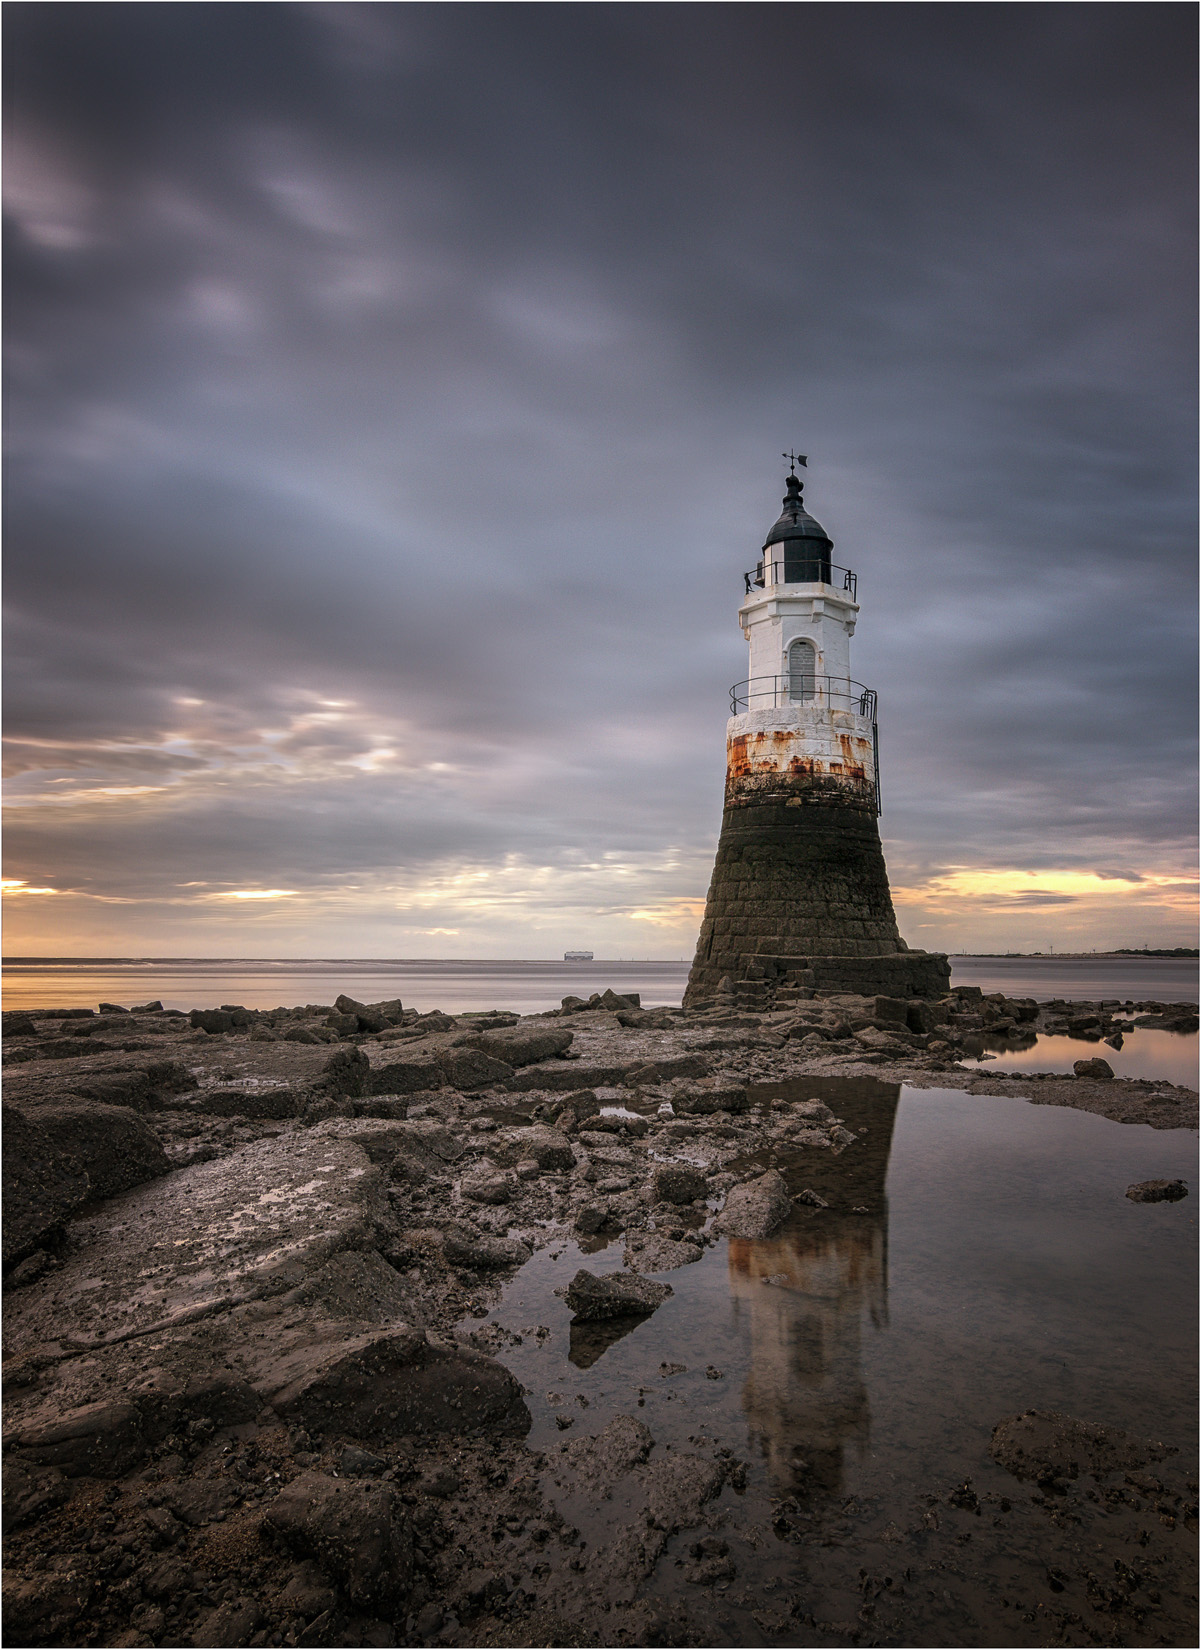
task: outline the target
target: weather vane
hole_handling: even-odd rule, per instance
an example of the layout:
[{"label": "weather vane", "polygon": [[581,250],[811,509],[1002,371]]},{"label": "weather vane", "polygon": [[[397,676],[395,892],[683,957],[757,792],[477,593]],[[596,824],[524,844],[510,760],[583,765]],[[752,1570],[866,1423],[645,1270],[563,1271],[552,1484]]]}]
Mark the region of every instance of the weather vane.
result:
[{"label": "weather vane", "polygon": [[790,473],[795,475],[796,471],[796,465],[799,464],[803,467],[807,467],[807,463],[806,456],[789,451],[782,454],[783,457],[790,462]]}]

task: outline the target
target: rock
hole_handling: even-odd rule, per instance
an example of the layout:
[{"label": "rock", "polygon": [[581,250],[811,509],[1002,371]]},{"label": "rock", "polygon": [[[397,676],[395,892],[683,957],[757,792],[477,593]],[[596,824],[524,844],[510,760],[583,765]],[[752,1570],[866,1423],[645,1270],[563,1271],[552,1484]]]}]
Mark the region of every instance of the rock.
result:
[{"label": "rock", "polygon": [[364,1093],[371,1095],[405,1095],[427,1090],[438,1090],[445,1086],[446,1078],[441,1066],[428,1056],[412,1055],[405,1059],[372,1065],[369,1075],[365,1077]]},{"label": "rock", "polygon": [[454,1047],[472,1047],[515,1068],[559,1057],[569,1048],[574,1038],[574,1033],[568,1029],[542,1025],[472,1032],[455,1039]]},{"label": "rock", "polygon": [[398,1491],[392,1485],[334,1479],[318,1473],[306,1473],[285,1486],[269,1506],[263,1522],[296,1552],[317,1560],[345,1590],[351,1601],[362,1608],[397,1608],[410,1588],[413,1570],[413,1543],[407,1513]]},{"label": "rock", "polygon": [[822,1209],[828,1209],[831,1205],[812,1188],[806,1188],[797,1195],[794,1202]]},{"label": "rock", "polygon": [[1099,1057],[1074,1061],[1073,1070],[1077,1077],[1097,1079],[1112,1079],[1114,1075],[1113,1069],[1106,1060]]},{"label": "rock", "polygon": [[1133,1184],[1127,1188],[1125,1196],[1132,1201],[1144,1203],[1167,1201],[1177,1201],[1189,1195],[1186,1181],[1178,1180],[1151,1180]]},{"label": "rock", "polygon": [[362,1048],[355,1047],[348,1049],[339,1049],[333,1053],[322,1069],[322,1076],[329,1093],[359,1098],[370,1091],[372,1070],[368,1056]]},{"label": "rock", "polygon": [[339,994],[334,1005],[335,1011],[341,1016],[353,1019],[356,1023],[355,1029],[362,1032],[377,1033],[386,1029],[391,1022],[379,1011],[346,996]]},{"label": "rock", "polygon": [[4,1278],[4,1289],[20,1288],[32,1283],[53,1265],[52,1258],[46,1251],[36,1250],[11,1269]]},{"label": "rock", "polygon": [[513,1194],[513,1183],[509,1176],[501,1171],[492,1169],[481,1169],[463,1177],[460,1183],[460,1194],[466,1199],[472,1202],[489,1205],[502,1205],[510,1202]]},{"label": "rock", "polygon": [[706,1196],[707,1188],[706,1178],[702,1172],[690,1167],[661,1164],[655,1167],[652,1176],[652,1184],[655,1201],[679,1205],[687,1204]]},{"label": "rock", "polygon": [[715,1224],[718,1229],[734,1237],[756,1239],[769,1237],[791,1212],[792,1205],[784,1179],[776,1170],[770,1170],[757,1179],[733,1188],[728,1195],[724,1209]]},{"label": "rock", "polygon": [[40,1425],[14,1426],[4,1442],[22,1452],[28,1462],[40,1467],[52,1467],[68,1477],[113,1477],[122,1475],[140,1460],[146,1445],[142,1416],[137,1406],[125,1399],[103,1399],[62,1413],[52,1414]]},{"label": "rock", "polygon": [[284,1088],[266,1090],[216,1088],[202,1091],[187,1100],[186,1104],[172,1109],[184,1109],[210,1115],[226,1117],[238,1116],[258,1120],[277,1120],[301,1116],[311,1097],[303,1091]]},{"label": "rock", "polygon": [[584,1204],[577,1212],[574,1223],[576,1229],[581,1235],[591,1236],[601,1231],[609,1220],[610,1212],[607,1203]]},{"label": "rock", "polygon": [[671,1097],[673,1108],[678,1115],[710,1115],[719,1111],[741,1113],[749,1109],[746,1088],[740,1085],[715,1081],[711,1087],[692,1087],[674,1092]]},{"label": "rock", "polygon": [[320,1329],[303,1331],[295,1346],[263,1350],[260,1370],[251,1373],[255,1387],[273,1410],[296,1426],[322,1431],[337,1427],[350,1437],[386,1442],[400,1435],[452,1435],[478,1431],[524,1437],[532,1423],[517,1380],[501,1364],[477,1351],[431,1345],[422,1334],[403,1327],[346,1337],[344,1324]]},{"label": "rock", "polygon": [[64,1634],[83,1613],[91,1596],[93,1584],[81,1568],[65,1567],[41,1571],[32,1576],[24,1576],[13,1570],[6,1573],[3,1583],[3,1608],[6,1642],[13,1645],[43,1645]]},{"label": "rock", "polygon": [[347,1445],[341,1451],[338,1458],[338,1470],[342,1476],[359,1477],[371,1477],[382,1473],[387,1467],[386,1460],[352,1445]]},{"label": "rock", "polygon": [[452,1047],[441,1051],[435,1057],[438,1065],[451,1085],[466,1093],[503,1083],[514,1076],[514,1067],[477,1049]]},{"label": "rock", "polygon": [[616,993],[610,988],[600,995],[600,1003],[606,1010],[615,1011],[621,1009],[636,1009],[641,1007],[640,994],[636,992],[629,992],[622,994]]},{"label": "rock", "polygon": [[190,1635],[190,1644],[200,1650],[229,1650],[233,1647],[248,1646],[262,1616],[257,1604],[249,1600],[232,1600],[204,1612]]},{"label": "rock", "polygon": [[282,1040],[306,1044],[318,1044],[325,1041],[312,1031],[303,1027],[289,1029],[284,1032]]},{"label": "rock", "polygon": [[625,1250],[624,1259],[630,1270],[639,1273],[656,1273],[674,1269],[700,1260],[704,1252],[700,1245],[691,1242],[673,1240],[661,1234],[655,1233],[650,1235],[636,1247],[631,1243]]},{"label": "rock", "polygon": [[234,1021],[231,1013],[219,1009],[207,1010],[195,1009],[190,1012],[189,1019],[192,1028],[213,1035],[228,1033],[234,1029]]},{"label": "rock", "polygon": [[293,1287],[342,1248],[358,1248],[386,1213],[385,1177],[352,1141],[312,1129],[255,1141],[218,1160],[189,1166],[124,1194],[120,1202],[76,1218],[79,1247],[59,1268],[9,1297],[7,1330],[21,1344],[54,1340],[65,1334],[87,1344],[180,1321]]},{"label": "rock", "polygon": [[903,1028],[907,1027],[909,1004],[906,1000],[884,996],[876,996],[872,1002],[871,1014],[876,1019]]},{"label": "rock", "polygon": [[62,1472],[53,1466],[41,1466],[11,1453],[5,1456],[3,1466],[3,1518],[5,1531],[13,1531],[45,1510],[61,1504],[68,1498],[70,1487]]},{"label": "rock", "polygon": [[598,1276],[580,1268],[563,1294],[566,1303],[579,1321],[589,1321],[629,1315],[646,1315],[657,1309],[673,1292],[670,1287],[640,1276],[619,1272]]},{"label": "rock", "polygon": [[535,1160],[542,1171],[571,1171],[575,1166],[575,1157],[572,1146],[556,1128],[535,1126],[523,1131],[516,1142],[523,1154]]},{"label": "rock", "polygon": [[989,1453],[1000,1466],[1022,1479],[1032,1479],[1042,1483],[1075,1478],[1082,1472],[1098,1477],[1117,1471],[1130,1471],[1175,1453],[1175,1447],[1140,1438],[1113,1427],[1079,1420],[1059,1412],[1030,1410],[997,1423],[992,1436]]},{"label": "rock", "polygon": [[34,1022],[28,1015],[14,1011],[3,1013],[3,1035],[5,1039],[16,1037],[34,1037],[38,1035],[37,1028]]},{"label": "rock", "polygon": [[599,1501],[627,1473],[645,1462],[654,1444],[653,1435],[644,1423],[629,1415],[618,1415],[598,1435],[577,1437],[562,1450],[563,1466]]},{"label": "rock", "polygon": [[33,1250],[86,1200],[111,1196],[169,1172],[172,1166],[156,1136],[133,1110],[81,1101],[77,1103],[39,1103],[22,1110],[5,1104],[3,1112],[3,1187],[4,1209],[3,1258],[6,1263]]},{"label": "rock", "polygon": [[478,1270],[491,1270],[503,1267],[523,1264],[530,1257],[531,1249],[518,1238],[486,1234],[467,1224],[457,1223],[446,1229],[443,1235],[443,1252],[451,1265]]}]

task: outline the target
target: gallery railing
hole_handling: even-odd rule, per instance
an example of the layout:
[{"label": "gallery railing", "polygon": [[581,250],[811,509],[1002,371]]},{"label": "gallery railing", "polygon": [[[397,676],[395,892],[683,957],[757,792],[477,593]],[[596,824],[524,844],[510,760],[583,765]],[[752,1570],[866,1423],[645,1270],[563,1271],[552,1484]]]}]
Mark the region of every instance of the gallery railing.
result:
[{"label": "gallery railing", "polygon": [[805,672],[798,672],[750,679],[736,684],[730,688],[731,714],[738,715],[750,710],[777,708],[792,704],[806,705],[815,708],[847,711],[875,722],[877,714],[877,692],[849,679]]},{"label": "gallery railing", "polygon": [[744,573],[745,592],[749,595],[753,587],[764,588],[769,585],[801,583],[816,583],[834,586],[848,593],[853,601],[857,599],[857,575],[850,569],[837,566],[819,556],[808,556],[797,554],[768,562],[760,561],[754,570]]}]

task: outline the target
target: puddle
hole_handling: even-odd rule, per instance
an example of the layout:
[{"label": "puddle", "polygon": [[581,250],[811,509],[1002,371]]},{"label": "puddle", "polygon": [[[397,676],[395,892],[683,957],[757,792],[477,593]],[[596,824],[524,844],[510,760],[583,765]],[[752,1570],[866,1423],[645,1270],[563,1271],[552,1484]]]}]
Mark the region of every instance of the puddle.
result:
[{"label": "puddle", "polygon": [[[1072,1072],[1075,1060],[1103,1057],[1118,1077],[1139,1078],[1196,1088],[1198,1080],[1199,1033],[1180,1033],[1148,1028],[1123,1031],[1123,1047],[1117,1051],[1105,1043],[1062,1035],[1039,1034],[1026,1046],[1015,1045],[1002,1038],[977,1037],[968,1045],[974,1056],[958,1061],[961,1066],[994,1070]],[[982,1061],[976,1054],[977,1049],[990,1057]]]},{"label": "puddle", "polygon": [[[991,1462],[987,1448],[996,1422],[1029,1408],[1052,1409],[1173,1442],[1187,1463],[1196,1447],[1196,1137],[1189,1131],[1154,1131],[1070,1110],[947,1090],[914,1090],[869,1079],[808,1078],[751,1089],[752,1099],[821,1097],[860,1138],[840,1156],[811,1149],[776,1158],[794,1193],[811,1186],[831,1207],[798,1209],[768,1241],[720,1240],[697,1262],[658,1276],[674,1293],[651,1317],[576,1327],[556,1293],[582,1265],[602,1273],[622,1267],[623,1239],[562,1244],[537,1253],[509,1284],[488,1319],[523,1338],[496,1353],[523,1383],[534,1422],[529,1444],[547,1454],[549,1487],[564,1445],[624,1414],[645,1421],[662,1452],[724,1453],[747,1465],[710,1511],[750,1592],[680,1592],[711,1637],[663,1642],[828,1644],[812,1623],[858,1631],[863,1556],[913,1526],[918,1512],[971,1478],[976,1496],[1027,1498],[1031,1491]],[[979,1521],[970,1588],[1019,1587],[1023,1564],[1043,1573],[1069,1535],[1049,1526],[1037,1555],[1016,1553]],[[952,1637],[868,1639],[864,1642],[986,1644],[1051,1642],[1011,1623],[937,1628],[935,1603],[927,1604],[924,1631]],[[646,1588],[655,1599],[676,1597],[689,1544],[704,1530],[675,1537]],[[1131,1181],[1175,1177],[1188,1180],[1191,1196],[1179,1204],[1136,1205],[1123,1196]],[[787,1625],[768,1607],[777,1590],[795,1590]],[[620,1495],[593,1520],[626,1516]],[[809,1603],[798,1618],[796,1586],[803,1574]],[[1000,1596],[971,1610],[1000,1610]]]}]

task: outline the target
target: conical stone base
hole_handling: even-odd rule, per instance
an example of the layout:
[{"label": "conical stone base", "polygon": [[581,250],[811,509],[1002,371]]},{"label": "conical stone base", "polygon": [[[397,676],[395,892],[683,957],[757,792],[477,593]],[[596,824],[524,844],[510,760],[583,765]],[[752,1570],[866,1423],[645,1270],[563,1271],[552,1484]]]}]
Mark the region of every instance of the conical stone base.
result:
[{"label": "conical stone base", "polygon": [[766,795],[762,785],[751,791],[732,774],[712,880],[684,1001],[690,1007],[711,999],[724,977],[737,982],[779,982],[820,991],[853,991],[864,995],[939,996],[949,989],[950,968],[945,956],[908,950],[898,932],[877,824],[874,789],[796,772],[778,777]]}]

